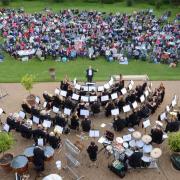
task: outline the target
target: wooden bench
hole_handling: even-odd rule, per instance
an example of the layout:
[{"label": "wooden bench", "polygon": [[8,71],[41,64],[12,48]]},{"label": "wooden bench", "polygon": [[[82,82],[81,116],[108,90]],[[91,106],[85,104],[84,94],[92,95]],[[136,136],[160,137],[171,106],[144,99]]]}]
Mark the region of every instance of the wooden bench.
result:
[{"label": "wooden bench", "polygon": [[[123,80],[128,80],[141,81],[145,81],[149,80],[149,78],[146,74],[144,75],[124,75],[122,76]],[[120,78],[120,76],[118,75],[113,75],[113,77],[117,82]]]}]

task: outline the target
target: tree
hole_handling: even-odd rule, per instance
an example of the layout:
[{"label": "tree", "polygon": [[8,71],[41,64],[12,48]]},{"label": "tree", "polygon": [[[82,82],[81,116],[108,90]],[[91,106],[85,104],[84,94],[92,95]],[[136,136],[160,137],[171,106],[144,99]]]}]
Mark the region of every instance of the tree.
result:
[{"label": "tree", "polygon": [[0,154],[2,152],[4,156],[4,152],[11,148],[11,147],[14,143],[14,139],[12,134],[10,133],[4,132],[0,132]]},{"label": "tree", "polygon": [[10,4],[10,0],[1,0],[2,4],[2,5],[6,6]]},{"label": "tree", "polygon": [[26,75],[22,77],[21,82],[22,86],[28,91],[29,91],[29,94],[31,94],[31,90],[33,87],[33,85],[35,77],[31,74],[26,74]]},{"label": "tree", "polygon": [[128,7],[132,6],[133,3],[132,0],[126,0],[126,4]]}]

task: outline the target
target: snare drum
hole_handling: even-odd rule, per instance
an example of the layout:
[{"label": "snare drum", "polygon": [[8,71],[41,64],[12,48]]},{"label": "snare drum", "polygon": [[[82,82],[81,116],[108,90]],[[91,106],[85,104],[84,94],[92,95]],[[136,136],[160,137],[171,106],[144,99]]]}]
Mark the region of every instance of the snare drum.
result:
[{"label": "snare drum", "polygon": [[14,157],[11,163],[11,168],[12,166],[13,171],[21,175],[22,174],[23,174],[28,171],[28,158],[23,155],[19,155],[19,156]]},{"label": "snare drum", "polygon": [[35,147],[31,146],[33,147],[30,147],[26,148],[23,154],[27,157],[30,162],[33,162],[34,153],[33,152]]},{"label": "snare drum", "polygon": [[44,149],[44,154],[46,158],[45,157],[45,161],[50,161],[53,157],[54,153],[54,149],[50,146],[46,146]]}]

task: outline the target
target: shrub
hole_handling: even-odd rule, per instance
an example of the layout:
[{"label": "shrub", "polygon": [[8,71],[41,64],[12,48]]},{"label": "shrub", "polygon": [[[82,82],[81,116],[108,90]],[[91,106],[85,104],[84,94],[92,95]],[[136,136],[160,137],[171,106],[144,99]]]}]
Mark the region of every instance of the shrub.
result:
[{"label": "shrub", "polygon": [[170,2],[170,0],[162,0],[162,3],[165,4],[169,4]]},{"label": "shrub", "polygon": [[169,145],[171,150],[175,152],[180,152],[180,132],[172,132],[174,133],[169,133],[168,141],[168,145]]},{"label": "shrub", "polygon": [[133,4],[132,0],[126,0],[126,5],[129,7],[133,5]]},{"label": "shrub", "polygon": [[53,2],[57,3],[62,2],[64,2],[64,0],[53,0]]},{"label": "shrub", "polygon": [[0,132],[0,154],[2,152],[3,153],[9,149],[11,148],[11,147],[14,143],[14,139],[11,133],[4,132]]},{"label": "shrub", "polygon": [[30,94],[31,92],[32,87],[33,89],[33,85],[35,77],[34,76],[30,74],[31,75],[27,74],[26,75],[22,77],[21,82],[22,86],[28,91],[29,91]]},{"label": "shrub", "polygon": [[155,2],[157,1],[153,0],[148,0],[148,4],[153,5],[155,5]]},{"label": "shrub", "polygon": [[10,4],[10,0],[1,0],[2,4],[2,5],[6,6]]},{"label": "shrub", "polygon": [[84,2],[91,3],[97,3],[101,1],[102,0],[84,0]]},{"label": "shrub", "polygon": [[107,4],[113,4],[114,2],[114,0],[101,0],[102,3]]}]

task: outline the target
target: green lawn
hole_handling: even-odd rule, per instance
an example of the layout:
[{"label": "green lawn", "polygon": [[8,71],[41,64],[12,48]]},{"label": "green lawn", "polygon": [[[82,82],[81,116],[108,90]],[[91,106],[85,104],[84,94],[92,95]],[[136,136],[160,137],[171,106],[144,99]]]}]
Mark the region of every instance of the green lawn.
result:
[{"label": "green lawn", "polygon": [[104,80],[108,80],[111,75],[120,74],[120,73],[125,74],[134,75],[147,74],[151,80],[180,80],[180,66],[175,69],[169,68],[168,65],[162,64],[153,64],[145,62],[132,60],[130,61],[129,65],[121,65],[116,62],[109,63],[103,58],[93,61],[86,59],[76,59],[78,60],[67,62],[69,63],[56,62],[49,60],[42,62],[38,60],[32,60],[28,62],[19,62],[21,61],[13,62],[16,60],[7,60],[0,64],[0,82],[19,82],[22,76],[28,73],[34,74],[36,77],[36,81],[51,81],[48,71],[49,67],[55,67],[57,74],[57,80],[63,79],[64,75],[67,74],[72,80],[75,76],[79,80],[85,80],[85,70],[90,64],[94,68],[98,68],[100,72],[97,72],[95,76],[95,80],[103,81]]},{"label": "green lawn", "polygon": [[[13,59],[7,54],[4,63],[0,63],[0,82],[18,82],[22,79],[20,78],[27,73],[36,74],[36,81],[50,81],[50,78],[48,72],[49,67],[55,67],[57,71],[57,80],[63,79],[64,75],[67,74],[72,78],[77,77],[78,80],[85,80],[85,69],[91,64],[94,68],[98,68],[99,70],[95,77],[95,80],[109,80],[110,75],[119,74],[147,74],[151,80],[180,80],[180,67],[173,69],[169,68],[168,65],[160,64],[152,64],[145,62],[136,61],[132,60],[128,65],[120,65],[116,62],[110,63],[106,62],[104,58],[101,58],[95,61],[91,61],[87,59],[79,59],[66,63],[55,62],[51,60],[48,60],[44,62],[41,62],[37,60],[33,60],[29,62],[22,63]],[[29,12],[29,13],[41,11],[43,8],[48,7],[52,8],[54,11],[58,11],[61,9],[75,8],[82,9],[92,9],[101,11],[114,12],[120,12],[133,13],[131,12],[149,8],[155,8],[147,4],[137,4],[132,7],[126,7],[124,2],[118,3],[111,5],[107,4],[85,3],[74,1],[63,3],[49,3],[43,0],[34,2],[26,1],[12,2],[10,6],[14,8],[24,7],[25,11]],[[180,11],[180,7],[170,7],[165,5],[158,11],[155,10],[155,14],[159,16],[166,10],[172,10],[172,18]]]}]

